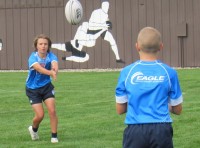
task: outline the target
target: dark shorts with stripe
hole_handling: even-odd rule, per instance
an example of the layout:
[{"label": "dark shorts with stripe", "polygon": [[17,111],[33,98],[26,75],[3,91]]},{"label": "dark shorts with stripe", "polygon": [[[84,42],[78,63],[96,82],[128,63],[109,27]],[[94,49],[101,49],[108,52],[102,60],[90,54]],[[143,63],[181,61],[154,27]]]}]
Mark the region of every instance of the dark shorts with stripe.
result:
[{"label": "dark shorts with stripe", "polygon": [[44,102],[46,99],[51,98],[55,98],[54,91],[54,85],[53,87],[52,83],[49,83],[44,86],[40,88],[36,89],[30,89],[26,87],[26,94],[28,97],[31,105],[34,104],[36,104]]},{"label": "dark shorts with stripe", "polygon": [[[87,34],[92,34],[93,35],[101,31],[103,29],[98,29],[100,30],[87,30]],[[102,39],[104,39],[105,35],[107,31],[108,30],[104,31],[101,35]]]},{"label": "dark shorts with stripe", "polygon": [[172,139],[173,135],[173,129],[171,123],[157,123],[153,124],[138,124],[128,125],[128,127],[126,127],[124,131],[123,144],[123,148],[173,148],[173,143]]}]

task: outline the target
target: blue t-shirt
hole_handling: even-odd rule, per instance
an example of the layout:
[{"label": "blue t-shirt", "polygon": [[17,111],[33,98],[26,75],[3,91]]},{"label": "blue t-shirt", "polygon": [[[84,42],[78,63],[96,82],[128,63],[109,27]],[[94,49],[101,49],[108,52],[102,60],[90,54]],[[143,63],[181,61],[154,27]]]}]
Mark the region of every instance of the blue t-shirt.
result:
[{"label": "blue t-shirt", "polygon": [[179,105],[183,101],[181,89],[179,83],[177,74],[175,70],[165,64],[160,62],[156,60],[151,62],[142,61],[138,61],[126,67],[121,71],[120,75],[116,89],[116,103],[127,103],[127,111],[125,120],[125,124],[135,124],[156,123],[168,123],[172,122],[172,121],[168,107],[168,103],[173,106]]},{"label": "blue t-shirt", "polygon": [[26,86],[31,89],[36,89],[42,87],[51,82],[51,79],[49,75],[42,74],[38,72],[34,69],[33,70],[33,65],[37,63],[38,63],[44,68],[48,70],[51,70],[51,63],[54,61],[58,62],[58,60],[56,56],[56,55],[51,52],[47,53],[47,55],[45,59],[40,58],[38,54],[38,52],[33,52],[30,56],[28,60],[28,64],[29,70],[28,76],[26,82]]}]

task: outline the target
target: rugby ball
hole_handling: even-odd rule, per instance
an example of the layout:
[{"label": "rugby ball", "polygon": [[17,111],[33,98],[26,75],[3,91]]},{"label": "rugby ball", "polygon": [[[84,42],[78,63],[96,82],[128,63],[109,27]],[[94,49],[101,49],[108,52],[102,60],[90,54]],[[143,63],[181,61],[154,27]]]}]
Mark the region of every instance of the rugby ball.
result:
[{"label": "rugby ball", "polygon": [[65,15],[67,20],[70,24],[75,25],[79,24],[82,18],[83,14],[83,9],[81,3],[77,0],[70,0],[66,3],[65,10]]}]

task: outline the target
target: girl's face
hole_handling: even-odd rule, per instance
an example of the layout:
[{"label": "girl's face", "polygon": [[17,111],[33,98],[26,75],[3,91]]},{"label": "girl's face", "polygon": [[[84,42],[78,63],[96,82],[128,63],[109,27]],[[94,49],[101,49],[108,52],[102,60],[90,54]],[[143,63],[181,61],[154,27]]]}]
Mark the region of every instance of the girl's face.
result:
[{"label": "girl's face", "polygon": [[40,54],[46,54],[49,48],[48,44],[48,40],[47,39],[39,38],[37,42],[37,47],[39,55]]}]

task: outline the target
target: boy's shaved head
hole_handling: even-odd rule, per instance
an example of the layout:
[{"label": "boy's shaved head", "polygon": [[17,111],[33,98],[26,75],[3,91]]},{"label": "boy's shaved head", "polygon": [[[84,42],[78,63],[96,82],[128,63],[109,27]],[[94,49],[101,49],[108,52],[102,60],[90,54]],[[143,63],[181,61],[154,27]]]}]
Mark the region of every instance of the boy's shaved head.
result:
[{"label": "boy's shaved head", "polygon": [[139,47],[142,51],[150,53],[154,53],[160,50],[162,42],[161,39],[161,35],[159,31],[154,28],[150,27],[146,27],[144,28],[140,31],[138,35],[137,42]]}]

